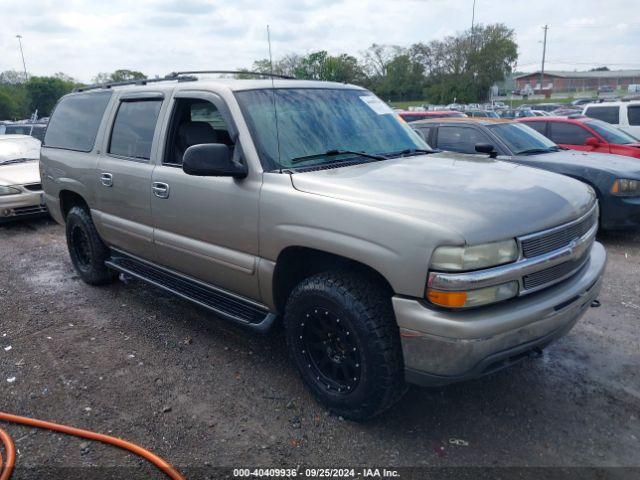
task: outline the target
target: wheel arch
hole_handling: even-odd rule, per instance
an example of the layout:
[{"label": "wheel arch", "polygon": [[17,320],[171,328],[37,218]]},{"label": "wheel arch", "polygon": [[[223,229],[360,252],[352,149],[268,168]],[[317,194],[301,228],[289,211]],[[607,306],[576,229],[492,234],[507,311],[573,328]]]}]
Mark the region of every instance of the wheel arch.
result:
[{"label": "wheel arch", "polygon": [[84,208],[88,211],[90,211],[88,203],[83,196],[76,192],[68,189],[64,189],[59,192],[60,209],[64,220],[66,219],[67,215],[71,209],[75,206],[79,206]]},{"label": "wheel arch", "polygon": [[273,303],[279,313],[283,313],[287,299],[295,286],[305,278],[326,271],[338,269],[344,269],[372,277],[388,294],[390,298],[395,293],[389,281],[376,269],[362,262],[330,252],[308,247],[298,246],[290,246],[283,249],[278,256],[272,276],[272,287]]}]

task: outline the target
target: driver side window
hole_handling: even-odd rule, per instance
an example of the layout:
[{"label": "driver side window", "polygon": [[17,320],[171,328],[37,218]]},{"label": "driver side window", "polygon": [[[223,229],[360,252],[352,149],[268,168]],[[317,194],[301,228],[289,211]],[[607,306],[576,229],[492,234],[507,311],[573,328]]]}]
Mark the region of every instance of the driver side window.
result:
[{"label": "driver side window", "polygon": [[194,145],[216,143],[221,143],[233,148],[233,143],[230,136],[227,124],[214,104],[206,100],[181,98],[175,101],[163,164],[178,167],[182,165],[185,151],[190,147]]}]

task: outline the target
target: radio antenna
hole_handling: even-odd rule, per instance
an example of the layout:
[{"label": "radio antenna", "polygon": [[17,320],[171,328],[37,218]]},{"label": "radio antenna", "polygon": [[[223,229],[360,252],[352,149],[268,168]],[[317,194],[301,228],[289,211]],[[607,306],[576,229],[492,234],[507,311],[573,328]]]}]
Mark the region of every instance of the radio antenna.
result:
[{"label": "radio antenna", "polygon": [[[282,172],[279,132],[278,117],[276,96],[275,81],[273,76],[271,76],[272,90],[272,97],[274,113],[275,126],[276,132],[277,154],[278,165],[281,174]],[[270,67],[270,74],[273,75],[274,74],[271,42],[270,33],[270,28],[267,24],[267,35],[269,55]]]}]

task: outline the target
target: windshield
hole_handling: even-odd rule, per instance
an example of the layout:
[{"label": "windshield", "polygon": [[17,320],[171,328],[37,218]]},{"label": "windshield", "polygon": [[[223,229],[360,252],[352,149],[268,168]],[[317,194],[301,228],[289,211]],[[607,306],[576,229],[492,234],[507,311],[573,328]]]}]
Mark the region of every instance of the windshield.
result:
[{"label": "windshield", "polygon": [[31,131],[31,126],[29,125],[7,125],[5,130],[5,134],[17,134],[30,135]]},{"label": "windshield", "polygon": [[505,123],[488,126],[488,128],[505,143],[513,155],[533,153],[544,153],[559,150],[558,146],[546,137],[529,127],[519,123]]},{"label": "windshield", "polygon": [[237,92],[236,95],[266,169],[305,167],[347,161],[356,158],[360,161],[373,161],[373,159],[348,153],[336,155],[336,151],[360,152],[376,156],[387,156],[406,151],[429,149],[428,145],[384,103],[370,92],[356,89],[263,89]]},{"label": "windshield", "polygon": [[35,160],[39,158],[40,148],[40,142],[33,138],[28,137],[24,138],[0,138],[0,164],[12,162],[19,160]]},{"label": "windshield", "polygon": [[626,144],[637,143],[639,140],[616,127],[609,124],[603,121],[597,120],[592,120],[584,123],[590,127],[603,137],[608,143],[618,144],[622,145]]}]

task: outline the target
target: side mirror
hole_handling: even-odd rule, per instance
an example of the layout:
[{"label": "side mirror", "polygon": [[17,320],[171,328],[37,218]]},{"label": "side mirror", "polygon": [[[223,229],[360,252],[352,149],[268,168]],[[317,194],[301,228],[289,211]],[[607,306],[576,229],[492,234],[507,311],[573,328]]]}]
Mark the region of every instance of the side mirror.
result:
[{"label": "side mirror", "polygon": [[492,158],[496,158],[498,153],[495,148],[494,145],[486,143],[479,143],[475,144],[475,151],[479,153],[483,153],[487,154]]},{"label": "side mirror", "polygon": [[226,144],[213,143],[211,144],[204,144],[194,145],[188,148],[184,154],[182,167],[184,172],[189,175],[198,176],[211,176],[224,177],[243,178],[247,176],[247,166],[233,161],[231,149]]},{"label": "side mirror", "polygon": [[600,145],[600,141],[595,137],[588,137],[585,142],[587,146],[596,147],[597,147]]}]

